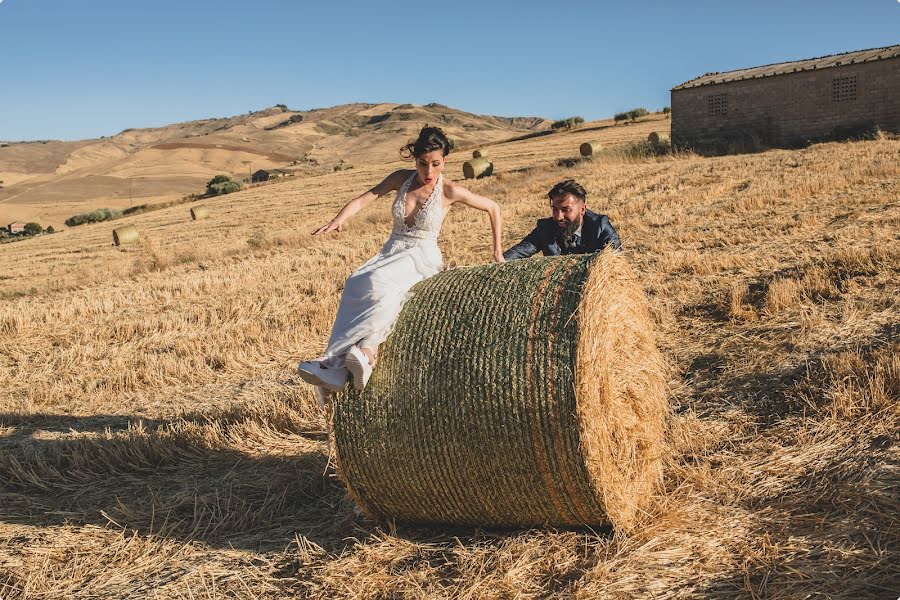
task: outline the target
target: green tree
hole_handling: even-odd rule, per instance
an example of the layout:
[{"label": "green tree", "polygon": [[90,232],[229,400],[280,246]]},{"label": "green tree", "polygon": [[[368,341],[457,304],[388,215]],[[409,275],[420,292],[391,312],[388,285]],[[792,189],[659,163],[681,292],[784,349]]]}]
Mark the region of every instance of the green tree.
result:
[{"label": "green tree", "polygon": [[222,195],[234,192],[240,190],[241,186],[239,182],[232,180],[228,175],[215,175],[207,184],[207,195]]},{"label": "green tree", "polygon": [[24,231],[25,235],[31,236],[35,235],[40,234],[43,230],[42,226],[38,223],[34,222],[28,222],[24,227]]},{"label": "green tree", "polygon": [[90,212],[73,216],[65,220],[65,225],[71,227],[87,223],[92,223],[116,219],[122,216],[122,211],[105,208],[100,208]]},{"label": "green tree", "polygon": [[639,107],[626,112],[616,113],[613,120],[617,122],[622,121],[629,120],[633,121],[640,117],[648,115],[649,111],[643,107]]},{"label": "green tree", "polygon": [[55,230],[53,226],[51,225],[50,225],[46,228],[45,232],[50,234],[55,233]]},{"label": "green tree", "polygon": [[226,182],[231,181],[231,177],[227,175],[220,174],[213,177],[207,184],[208,188],[216,184],[222,183]]},{"label": "green tree", "polygon": [[581,116],[574,116],[568,118],[556,121],[551,124],[551,129],[556,130],[569,130],[585,122]]},{"label": "green tree", "polygon": [[633,121],[640,117],[647,116],[650,112],[645,108],[641,107],[639,108],[635,108],[628,112],[629,118]]},{"label": "green tree", "polygon": [[222,195],[232,193],[241,190],[241,184],[232,180],[231,180],[210,185],[207,189],[208,195]]}]

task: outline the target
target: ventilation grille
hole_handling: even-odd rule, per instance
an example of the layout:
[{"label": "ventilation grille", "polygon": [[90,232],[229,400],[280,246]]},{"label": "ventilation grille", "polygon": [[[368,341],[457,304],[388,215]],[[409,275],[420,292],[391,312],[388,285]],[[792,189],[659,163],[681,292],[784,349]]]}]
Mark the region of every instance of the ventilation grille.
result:
[{"label": "ventilation grille", "polygon": [[707,96],[707,115],[713,117],[727,115],[728,105],[726,93],[718,93]]},{"label": "ventilation grille", "polygon": [[833,103],[841,103],[857,100],[857,75],[850,75],[852,76],[839,77],[832,79],[832,99]]}]

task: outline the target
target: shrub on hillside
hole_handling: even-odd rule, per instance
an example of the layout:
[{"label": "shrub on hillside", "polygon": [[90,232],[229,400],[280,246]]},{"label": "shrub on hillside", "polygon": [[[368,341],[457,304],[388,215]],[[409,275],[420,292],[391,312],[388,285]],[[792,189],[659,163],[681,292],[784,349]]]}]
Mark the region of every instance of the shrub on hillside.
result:
[{"label": "shrub on hillside", "polygon": [[55,228],[51,225],[49,225],[45,230],[46,233],[50,234],[55,233]]},{"label": "shrub on hillside", "polygon": [[73,216],[65,220],[65,226],[71,227],[83,224],[99,222],[116,219],[122,217],[122,212],[117,210],[113,210],[106,208],[101,208],[90,212]]},{"label": "shrub on hillside", "polygon": [[629,115],[632,120],[645,116],[649,115],[649,111],[645,108],[641,107],[640,108],[636,108],[629,111]]},{"label": "shrub on hillside", "polygon": [[241,189],[241,185],[239,182],[232,180],[228,175],[217,175],[210,180],[207,184],[207,194],[212,196],[228,194],[237,191]]},{"label": "shrub on hillside", "polygon": [[241,190],[241,183],[234,181],[228,181],[211,186],[208,190],[209,195],[223,195],[235,192]]},{"label": "shrub on hillside", "polygon": [[207,195],[222,195],[234,192],[241,189],[241,185],[239,182],[232,180],[230,176],[224,175],[215,175],[207,184]]},{"label": "shrub on hillside", "polygon": [[665,106],[662,110],[663,114],[667,114],[671,113],[671,107],[669,106]]},{"label": "shrub on hillside", "polygon": [[123,216],[136,215],[151,210],[151,206],[147,204],[143,204],[131,207],[130,207],[122,211]]},{"label": "shrub on hillside", "polygon": [[618,113],[614,115],[614,121],[618,122],[621,121],[629,120],[633,121],[640,117],[646,116],[650,113],[648,110],[642,107],[639,107],[626,112]]},{"label": "shrub on hillside", "polygon": [[579,116],[575,116],[556,121],[551,124],[551,129],[556,130],[569,130],[579,125],[584,123],[584,119]]},{"label": "shrub on hillside", "polygon": [[24,227],[24,231],[25,235],[31,236],[40,234],[43,230],[42,226],[38,223],[34,222],[28,222]]}]

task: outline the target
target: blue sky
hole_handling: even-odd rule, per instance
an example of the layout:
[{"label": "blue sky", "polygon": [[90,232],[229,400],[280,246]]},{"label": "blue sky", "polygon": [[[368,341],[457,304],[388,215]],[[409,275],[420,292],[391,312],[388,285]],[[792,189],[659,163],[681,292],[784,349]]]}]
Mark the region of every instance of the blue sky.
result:
[{"label": "blue sky", "polygon": [[655,110],[669,104],[669,88],[704,73],[900,43],[900,0],[800,0],[592,2],[580,1],[338,2],[202,0],[0,0],[0,139],[79,139],[114,134],[125,128],[154,126],[192,119],[233,115],[282,103],[298,110],[354,102],[441,103],[479,114],[601,118],[639,105]]}]

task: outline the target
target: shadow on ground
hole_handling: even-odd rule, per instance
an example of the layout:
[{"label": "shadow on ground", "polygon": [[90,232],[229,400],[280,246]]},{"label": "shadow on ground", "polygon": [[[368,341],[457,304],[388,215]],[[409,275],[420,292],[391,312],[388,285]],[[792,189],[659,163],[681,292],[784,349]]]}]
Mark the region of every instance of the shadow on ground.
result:
[{"label": "shadow on ground", "polygon": [[0,414],[0,449],[0,522],[44,527],[91,524],[225,547],[253,550],[284,549],[300,534],[330,552],[339,552],[352,543],[355,536],[368,533],[329,468],[322,433],[279,435],[277,453],[238,451],[228,447],[220,435],[213,435],[216,423],[181,429],[177,428],[190,421],[166,422],[117,416],[12,415]]}]

